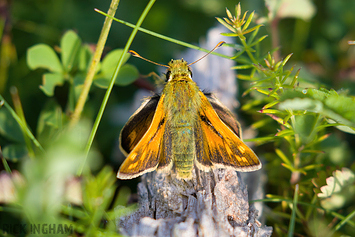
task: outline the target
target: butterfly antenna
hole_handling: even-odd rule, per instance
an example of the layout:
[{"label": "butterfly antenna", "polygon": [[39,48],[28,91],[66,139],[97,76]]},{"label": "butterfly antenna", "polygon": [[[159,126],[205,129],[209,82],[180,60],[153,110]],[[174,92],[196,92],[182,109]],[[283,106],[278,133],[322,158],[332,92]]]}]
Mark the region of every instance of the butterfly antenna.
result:
[{"label": "butterfly antenna", "polygon": [[226,42],[222,41],[220,42],[211,50],[206,54],[197,60],[189,64],[188,66],[190,66],[196,63],[204,58],[210,54],[225,43]]},{"label": "butterfly antenna", "polygon": [[136,52],[132,50],[129,50],[128,53],[129,53],[133,56],[144,60],[156,65],[165,67],[169,68],[169,66],[161,64],[155,62],[145,58],[141,56]]}]

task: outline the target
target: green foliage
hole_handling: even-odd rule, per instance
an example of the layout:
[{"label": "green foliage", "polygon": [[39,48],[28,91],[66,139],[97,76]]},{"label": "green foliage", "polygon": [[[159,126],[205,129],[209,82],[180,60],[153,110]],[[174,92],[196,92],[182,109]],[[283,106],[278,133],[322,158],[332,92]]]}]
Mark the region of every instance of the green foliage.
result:
[{"label": "green foliage", "polygon": [[[88,46],[82,43],[82,41],[74,31],[67,31],[63,36],[60,42],[60,47],[58,50],[62,59],[60,61],[54,49],[47,45],[43,44],[34,45],[28,49],[27,58],[27,62],[31,70],[42,68],[47,70],[50,72],[43,75],[43,85],[40,86],[41,90],[48,96],[54,96],[54,91],[56,86],[62,86],[65,81],[68,81],[72,88],[69,90],[74,93],[69,95],[71,100],[75,101],[79,97],[86,73],[93,56],[93,53]],[[118,60],[123,52],[124,51],[120,49],[110,51],[103,60],[98,69],[94,78],[94,85],[95,85],[101,88],[107,88],[117,64]],[[131,83],[138,78],[138,71],[134,65],[126,64],[122,66],[114,84],[121,86],[125,86]],[[124,64],[128,59],[130,54],[126,53],[124,57]]]},{"label": "green foliage", "polygon": [[39,141],[43,144],[47,141],[51,141],[51,140],[56,138],[62,130],[64,124],[63,119],[63,113],[61,108],[57,103],[55,100],[48,100],[45,106],[41,112],[38,120],[37,131],[37,137]]},{"label": "green foliage", "polygon": [[[319,90],[315,89],[300,89],[296,90],[291,93],[286,94],[279,100],[283,102],[279,104],[279,109],[284,110],[302,110],[316,113],[321,115],[330,119],[328,122],[333,123],[333,125],[337,125],[337,128],[345,132],[355,133],[355,98],[340,94],[333,90],[327,90],[323,88]],[[331,120],[335,121],[334,123]]]},{"label": "green foliage", "polygon": [[[0,191],[0,202],[8,203],[0,211],[13,214],[15,218],[29,226],[34,225],[55,225],[59,228],[63,225],[70,226],[70,230],[79,235],[95,236],[99,235],[118,236],[115,222],[118,217],[134,210],[136,206],[126,207],[130,193],[124,187],[116,197],[115,192],[117,188],[115,174],[110,167],[102,168],[96,177],[91,172],[99,169],[101,164],[101,154],[93,147],[89,152],[85,152],[92,127],[91,123],[81,119],[79,124],[68,126],[71,117],[65,112],[54,97],[55,87],[61,86],[67,81],[69,85],[68,104],[69,111],[73,110],[76,100],[79,96],[86,75],[93,57],[93,52],[85,45],[74,31],[67,31],[63,36],[60,42],[60,47],[53,47],[43,44],[38,44],[29,48],[27,54],[27,62],[30,69],[43,69],[47,71],[43,75],[43,84],[40,88],[46,96],[53,97],[48,99],[38,117],[36,136],[33,135],[26,122],[18,93],[16,88],[11,88],[14,110],[1,95],[0,120],[0,136],[7,142],[1,145],[3,149],[0,154],[2,162],[7,172],[0,176],[1,182],[5,184]],[[100,87],[106,88],[115,70],[118,59],[124,54],[124,50],[113,50],[104,58],[94,76],[94,82],[101,80]],[[131,84],[138,76],[138,71],[133,65],[125,64],[120,70],[115,84],[121,86]],[[8,162],[17,163],[21,172],[12,169]],[[75,177],[78,171],[84,169],[81,177]],[[128,60],[130,55],[126,53],[124,57],[124,63]],[[12,234],[5,229],[0,232],[4,234]],[[111,203],[115,203],[115,209],[111,208]],[[30,229],[26,229],[27,233],[32,233]],[[75,233],[63,233],[64,236]]]},{"label": "green foliage", "polygon": [[31,47],[28,51],[28,61],[27,63],[30,68],[34,70],[34,69],[41,68],[47,69],[52,72],[62,73],[63,69],[58,57],[55,52],[50,46],[43,44],[38,44],[38,45]]},{"label": "green foliage", "polygon": [[[49,102],[42,114],[40,120],[42,129],[50,132],[41,134],[42,138],[51,138],[46,147],[46,153],[37,156],[35,160],[26,158],[22,163],[21,173],[15,172],[16,176],[12,175],[6,181],[4,176],[0,177],[1,181],[6,183],[0,197],[7,196],[11,198],[5,200],[9,205],[3,209],[6,211],[15,209],[18,217],[23,219],[24,223],[38,225],[51,223],[59,226],[64,225],[70,226],[74,232],[89,236],[106,235],[117,236],[115,222],[117,217],[135,210],[135,205],[128,208],[116,206],[128,204],[124,201],[130,194],[123,188],[115,199],[116,177],[111,168],[105,167],[94,177],[88,168],[80,179],[74,177],[85,155],[83,152],[91,127],[89,123],[83,121],[76,127],[70,130],[65,129],[58,133],[60,121],[55,115],[59,115],[60,111],[55,103]],[[100,162],[100,154],[93,148],[89,155],[88,163],[91,170],[96,170]],[[109,208],[114,201],[116,209]],[[102,220],[106,220],[106,224],[102,226]],[[16,187],[7,189],[6,187]],[[5,201],[0,198],[0,202]]]},{"label": "green foliage", "polygon": [[8,139],[12,141],[20,142],[24,142],[23,134],[22,133],[19,125],[8,110],[1,108],[0,111],[0,134]]},{"label": "green foliage", "polygon": [[[94,79],[94,84],[101,88],[107,88],[110,82],[112,76],[115,70],[118,60],[121,56],[123,52],[120,48],[112,51],[106,55],[102,62],[101,71],[102,72],[97,75],[97,79]],[[125,86],[130,84],[137,79],[139,74],[137,68],[130,64],[125,64],[121,68],[115,80],[115,84],[121,86]],[[124,64],[129,59],[130,54],[127,53],[124,57]]]},{"label": "green foliage", "polygon": [[[113,200],[115,191],[117,187],[115,184],[116,178],[112,169],[108,167],[104,167],[98,174],[96,177],[87,174],[82,181],[83,192],[82,201],[82,207],[75,207],[72,209],[64,207],[64,212],[70,215],[70,214],[79,219],[78,221],[72,221],[70,222],[78,233],[84,234],[90,236],[106,235],[113,236],[119,236],[116,231],[116,227],[115,222],[117,217],[124,214],[127,215],[135,209],[135,205],[125,209],[124,207],[115,205],[115,209],[108,211],[110,205]],[[120,204],[125,205],[128,203],[119,203],[123,196],[127,197],[131,194],[127,190],[123,188],[120,192],[115,201],[115,204]],[[106,221],[105,228],[102,224],[103,219]]]},{"label": "green foliage", "polygon": [[[331,163],[330,155],[323,153],[327,148],[325,141],[330,137],[329,131],[330,127],[335,127],[342,131],[353,134],[355,130],[355,99],[342,91],[329,90],[324,88],[314,88],[318,85],[313,84],[311,88],[303,87],[305,81],[299,81],[300,70],[293,72],[294,67],[288,67],[287,62],[291,59],[292,53],[280,60],[275,59],[276,51],[262,56],[258,50],[265,35],[258,38],[257,34],[260,29],[261,25],[252,26],[254,14],[242,14],[240,5],[237,5],[234,17],[228,9],[227,12],[228,18],[218,18],[219,22],[232,32],[223,34],[230,37],[237,37],[241,44],[236,46],[240,51],[232,58],[243,64],[234,68],[239,70],[238,78],[247,81],[251,82],[252,86],[244,92],[243,96],[251,96],[241,108],[246,112],[260,119],[251,126],[268,133],[265,137],[259,137],[252,140],[260,144],[267,143],[272,151],[264,154],[271,166],[266,168],[271,187],[279,191],[280,196],[268,195],[269,198],[262,201],[279,201],[280,197],[292,204],[288,208],[281,204],[274,208],[271,215],[290,220],[283,222],[277,221],[276,231],[288,229],[288,236],[292,236],[296,233],[303,233],[311,234],[314,230],[305,223],[315,223],[322,222],[326,219],[330,222],[333,217],[340,218],[339,224],[329,231],[333,233],[339,230],[341,226],[348,224],[354,228],[354,222],[350,221],[355,212],[353,208],[346,209],[354,198],[354,172],[346,168],[334,172],[332,176],[326,175],[325,170]],[[275,2],[266,1],[270,10],[269,18],[296,16],[302,18],[308,18],[314,13],[300,12],[298,8],[289,13],[285,10],[278,14],[282,6],[287,1],[281,1],[278,6]],[[338,216],[331,210],[340,210],[346,210],[350,217]],[[316,188],[314,190],[309,180],[313,178]],[[298,6],[311,3],[303,0]],[[322,214],[318,213],[317,209],[327,210]],[[276,129],[270,134],[270,127]],[[284,170],[280,170],[279,165],[284,166]],[[256,110],[261,114],[254,114]],[[304,223],[303,227],[297,223]]]}]

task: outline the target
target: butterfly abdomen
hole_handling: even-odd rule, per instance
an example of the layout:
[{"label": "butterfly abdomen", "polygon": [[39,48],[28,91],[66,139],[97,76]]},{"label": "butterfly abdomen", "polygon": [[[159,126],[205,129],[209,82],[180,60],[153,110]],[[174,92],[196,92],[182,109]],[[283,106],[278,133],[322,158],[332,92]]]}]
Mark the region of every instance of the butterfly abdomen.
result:
[{"label": "butterfly abdomen", "polygon": [[171,153],[178,178],[191,178],[191,172],[194,166],[195,148],[195,141],[194,128],[197,118],[197,112],[200,106],[201,102],[198,92],[200,91],[195,82],[192,81],[190,77],[186,75],[187,76],[181,76],[168,82],[163,92],[170,92],[170,97],[165,100],[165,107],[167,111],[168,119],[167,123],[171,131],[171,142],[172,146]]},{"label": "butterfly abdomen", "polygon": [[195,150],[194,137],[193,128],[190,123],[182,121],[181,123],[177,123],[173,129],[174,133],[172,135],[172,155],[174,159],[175,168],[179,178],[190,178],[192,169],[194,164],[194,158]]}]

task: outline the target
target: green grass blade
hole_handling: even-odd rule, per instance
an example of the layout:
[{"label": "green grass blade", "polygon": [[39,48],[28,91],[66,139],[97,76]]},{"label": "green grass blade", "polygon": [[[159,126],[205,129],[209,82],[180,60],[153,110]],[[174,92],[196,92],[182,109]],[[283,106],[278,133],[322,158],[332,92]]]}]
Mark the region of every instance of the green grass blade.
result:
[{"label": "green grass blade", "polygon": [[27,135],[26,134],[27,123],[25,118],[21,102],[19,97],[17,88],[15,87],[11,87],[10,90],[16,114],[18,115],[22,122],[20,125],[20,127],[22,131],[29,156],[31,159],[35,159],[35,154],[32,145],[31,141]]},{"label": "green grass blade", "polygon": [[345,224],[355,216],[355,210],[353,211],[349,214],[339,223],[334,227],[335,232],[336,231],[338,230]]},{"label": "green grass blade", "polygon": [[0,157],[2,161],[4,167],[7,173],[11,174],[12,172],[6,160],[3,156],[2,154],[1,147],[0,148]]},{"label": "green grass blade", "polygon": [[21,119],[12,108],[6,101],[2,96],[0,93],[0,100],[5,107],[8,110],[19,125],[24,128],[24,133],[29,137],[36,147],[38,147],[43,153],[44,151],[44,150],[40,143],[38,141],[32,133],[26,124],[25,125]]},{"label": "green grass blade", "polygon": [[[211,50],[209,49],[205,49],[198,46],[194,45],[178,40],[171,38],[167,36],[162,35],[140,27],[136,28],[140,31],[156,37],[162,39],[181,45],[189,48],[194,49],[208,53]],[[135,25],[130,23],[113,17],[108,15],[100,10],[96,9],[94,10],[105,16],[112,18],[113,20],[132,28],[135,28]],[[226,55],[214,52],[210,53],[221,57],[230,59],[232,57]]]}]

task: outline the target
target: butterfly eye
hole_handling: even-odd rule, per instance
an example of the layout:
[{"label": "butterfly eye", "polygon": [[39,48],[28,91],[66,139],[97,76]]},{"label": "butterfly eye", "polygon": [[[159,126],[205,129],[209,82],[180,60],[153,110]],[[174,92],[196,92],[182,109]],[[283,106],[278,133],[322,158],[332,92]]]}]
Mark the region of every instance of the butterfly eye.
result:
[{"label": "butterfly eye", "polygon": [[168,81],[170,77],[171,71],[169,69],[165,75],[166,75],[166,81]]},{"label": "butterfly eye", "polygon": [[188,70],[190,74],[191,78],[192,76],[192,72],[190,68],[188,68]]}]

